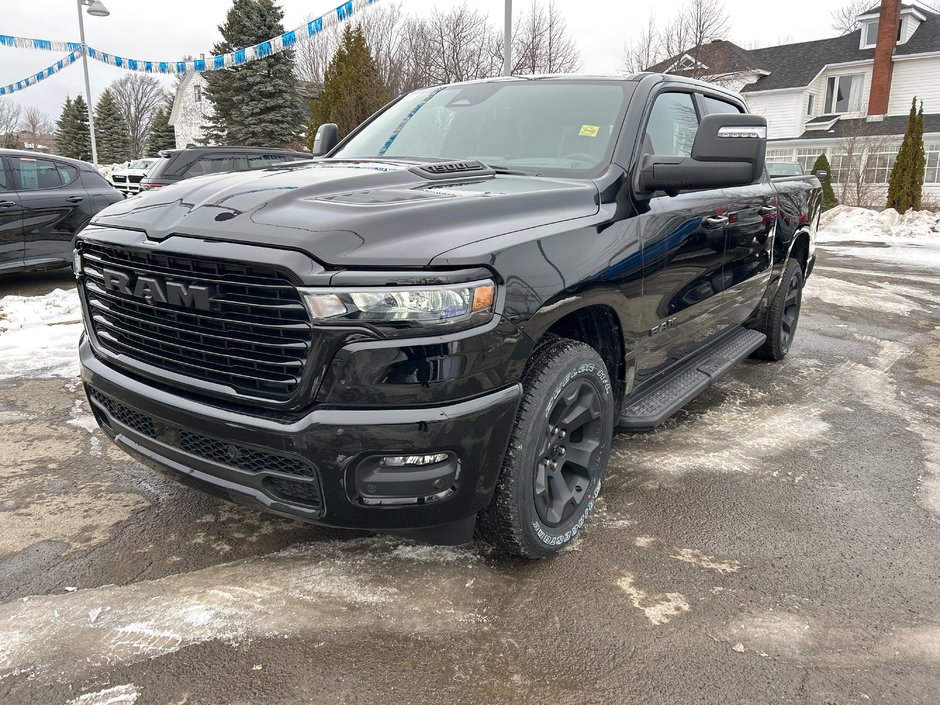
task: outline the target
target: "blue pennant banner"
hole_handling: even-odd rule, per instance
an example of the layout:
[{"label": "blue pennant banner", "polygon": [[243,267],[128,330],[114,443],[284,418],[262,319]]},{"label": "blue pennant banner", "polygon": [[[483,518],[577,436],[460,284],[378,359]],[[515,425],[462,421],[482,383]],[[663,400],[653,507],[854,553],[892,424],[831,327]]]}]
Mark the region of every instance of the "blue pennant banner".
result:
[{"label": "blue pennant banner", "polygon": [[51,76],[76,62],[81,57],[81,49],[79,44],[77,48],[65,57],[54,64],[39,72],[14,83],[4,86],[0,86],[0,95],[6,95],[23,90]]},{"label": "blue pennant banner", "polygon": [[[348,0],[330,12],[288,32],[255,45],[222,55],[185,61],[159,61],[128,58],[100,51],[91,47],[86,48],[88,57],[113,66],[133,71],[157,74],[181,74],[219,70],[239,66],[274,55],[292,48],[300,41],[310,40],[323,31],[345,21],[364,8],[375,4],[379,0]],[[57,72],[81,56],[82,45],[75,43],[23,38],[0,34],[0,46],[72,52],[66,58],[38,73],[14,84],[0,88],[0,95],[21,90]]]}]

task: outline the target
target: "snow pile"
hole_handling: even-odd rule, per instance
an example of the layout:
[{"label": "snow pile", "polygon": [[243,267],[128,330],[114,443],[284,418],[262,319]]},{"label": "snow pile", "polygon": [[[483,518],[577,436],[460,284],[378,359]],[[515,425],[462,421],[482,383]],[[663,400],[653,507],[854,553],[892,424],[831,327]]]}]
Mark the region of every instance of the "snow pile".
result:
[{"label": "snow pile", "polygon": [[940,213],[910,210],[902,215],[890,208],[880,212],[870,209],[840,205],[824,213],[820,222],[820,240],[838,239],[877,240],[882,241],[886,238],[905,238],[940,237]]},{"label": "snow pile", "polygon": [[110,181],[110,176],[113,171],[124,169],[129,166],[130,162],[124,162],[122,163],[105,165],[100,163],[98,166],[98,171],[105,179]]},{"label": "snow pile", "polygon": [[78,340],[83,328],[77,290],[57,289],[44,296],[26,297],[12,295],[0,298],[0,379],[28,376],[74,377],[78,375]]}]

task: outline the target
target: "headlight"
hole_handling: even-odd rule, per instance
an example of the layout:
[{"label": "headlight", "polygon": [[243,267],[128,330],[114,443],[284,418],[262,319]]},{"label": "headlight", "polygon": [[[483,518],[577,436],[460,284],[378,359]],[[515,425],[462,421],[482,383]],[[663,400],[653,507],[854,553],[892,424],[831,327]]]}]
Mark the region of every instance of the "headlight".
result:
[{"label": "headlight", "polygon": [[300,289],[314,322],[335,323],[361,323],[374,326],[408,328],[421,325],[466,326],[483,324],[493,317],[497,287],[491,279],[474,282],[440,286],[397,287],[315,288]]}]

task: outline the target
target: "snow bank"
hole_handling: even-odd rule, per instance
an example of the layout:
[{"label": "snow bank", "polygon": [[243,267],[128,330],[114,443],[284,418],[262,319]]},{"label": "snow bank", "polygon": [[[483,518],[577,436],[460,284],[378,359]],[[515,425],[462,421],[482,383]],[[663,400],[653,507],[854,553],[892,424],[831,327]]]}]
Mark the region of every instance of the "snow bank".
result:
[{"label": "snow bank", "polygon": [[823,214],[820,223],[820,239],[874,239],[882,241],[886,238],[907,238],[940,237],[940,213],[910,210],[902,215],[892,208],[880,212],[870,209],[840,205]]},{"label": "snow bank", "polygon": [[44,296],[26,297],[12,295],[0,298],[0,380],[15,377],[72,377],[78,375],[78,340],[83,328],[77,291],[57,289]]},{"label": "snow bank", "polygon": [[130,161],[121,163],[104,165],[105,164],[99,164],[97,168],[99,172],[105,179],[110,180],[110,176],[113,171],[128,168]]}]

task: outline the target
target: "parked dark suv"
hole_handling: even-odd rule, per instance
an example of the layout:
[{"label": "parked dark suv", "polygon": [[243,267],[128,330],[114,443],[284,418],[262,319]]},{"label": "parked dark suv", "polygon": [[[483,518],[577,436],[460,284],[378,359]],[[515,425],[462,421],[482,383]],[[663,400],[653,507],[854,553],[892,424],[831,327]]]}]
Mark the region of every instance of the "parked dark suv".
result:
[{"label": "parked dark suv", "polygon": [[123,200],[123,196],[108,183],[91,164],[76,160],[34,152],[0,149],[0,274],[29,269],[52,268],[71,264],[75,236],[95,214],[109,205]]},{"label": "parked dark suv", "polygon": [[192,177],[218,173],[247,171],[293,161],[303,161],[313,158],[310,154],[283,149],[227,146],[190,147],[184,149],[164,150],[159,152],[160,159],[151,168],[141,183],[141,191],[156,189]]}]

